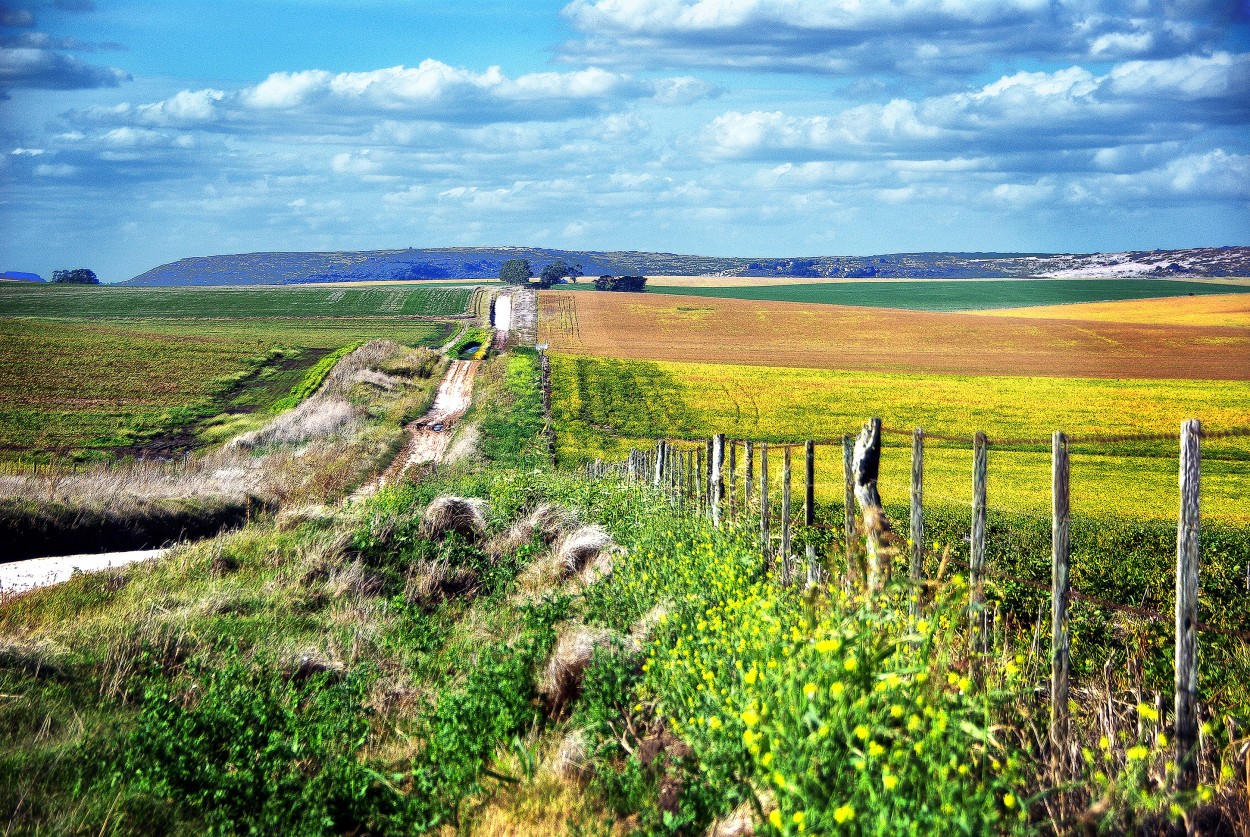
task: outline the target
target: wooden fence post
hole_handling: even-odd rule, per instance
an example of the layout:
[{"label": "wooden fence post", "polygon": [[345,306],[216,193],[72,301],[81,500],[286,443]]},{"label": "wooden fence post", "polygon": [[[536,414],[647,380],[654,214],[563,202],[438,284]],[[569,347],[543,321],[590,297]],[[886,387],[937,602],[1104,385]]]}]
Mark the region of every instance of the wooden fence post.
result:
[{"label": "wooden fence post", "polygon": [[721,523],[721,510],[723,490],[723,469],[725,434],[715,434],[711,441],[710,472],[710,516],[714,526],[719,528]]},{"label": "wooden fence post", "polygon": [[781,543],[783,583],[788,586],[793,580],[793,558],[791,552],[791,496],[792,486],[791,447],[787,444],[784,448],[783,465],[782,505],[781,509],[782,525],[782,539]]},{"label": "wooden fence post", "polygon": [[770,557],[769,485],[768,468],[768,445],[765,441],[760,447],[760,495],[761,545],[762,553],[767,562]]},{"label": "wooden fence post", "polygon": [[1178,788],[1189,791],[1197,786],[1198,777],[1196,748],[1198,741],[1197,696],[1198,678],[1197,641],[1200,540],[1200,449],[1201,423],[1196,420],[1188,420],[1181,427],[1179,476],[1180,496],[1177,556],[1175,628],[1175,729]]},{"label": "wooden fence post", "polygon": [[745,442],[745,461],[744,498],[744,513],[749,515],[750,509],[751,497],[754,480],[754,446],[753,442],[749,440]]},{"label": "wooden fence post", "polygon": [[970,568],[970,611],[973,622],[975,651],[979,653],[986,649],[986,628],[984,620],[984,597],[983,574],[985,560],[986,514],[987,450],[987,438],[983,432],[977,432],[974,441],[973,495]]},{"label": "wooden fence post", "polygon": [[911,545],[909,575],[912,588],[909,610],[912,621],[918,620],[921,592],[921,584],[923,580],[924,531],[923,508],[923,478],[924,430],[916,427],[913,434],[913,441],[910,498],[910,519],[909,524]]},{"label": "wooden fence post", "polygon": [[544,350],[540,359],[542,408],[544,419],[544,434],[547,443],[549,459],[554,467],[557,463],[556,440],[552,416],[551,376],[550,357]]},{"label": "wooden fence post", "polygon": [[844,479],[844,530],[846,553],[846,561],[848,574],[852,574],[854,566],[855,508],[853,469],[853,449],[850,435],[842,436]]},{"label": "wooden fence post", "polygon": [[728,444],[728,450],[729,462],[728,466],[729,472],[728,497],[728,513],[730,521],[736,520],[736,489],[737,471],[736,452],[737,446],[735,442],[730,440]]},{"label": "wooden fence post", "polygon": [[805,465],[805,485],[804,526],[808,528],[805,554],[807,566],[807,583],[811,585],[819,582],[819,569],[816,558],[815,547],[811,542],[811,527],[815,526],[814,490],[815,476],[815,445],[813,440],[807,440],[804,445]]},{"label": "wooden fence post", "polygon": [[1070,640],[1068,614],[1069,588],[1069,534],[1070,510],[1068,441],[1064,433],[1055,431],[1052,441],[1052,634],[1051,644],[1052,660],[1050,740],[1052,751],[1052,764],[1057,768],[1061,765],[1068,739],[1069,725],[1068,699],[1069,691]]},{"label": "wooden fence post", "polygon": [[704,449],[702,445],[694,450],[694,463],[692,483],[694,506],[695,513],[701,513],[705,510],[707,492],[704,457]]},{"label": "wooden fence post", "polygon": [[653,482],[654,487],[659,488],[662,484],[662,479],[664,470],[665,452],[665,440],[657,440],[655,456],[655,466]]},{"label": "wooden fence post", "polygon": [[890,577],[892,556],[886,544],[891,529],[883,509],[878,488],[881,446],[881,418],[873,417],[862,429],[855,444],[853,454],[853,466],[854,494],[860,508],[863,524],[867,562],[866,589],[870,595],[879,592]]}]

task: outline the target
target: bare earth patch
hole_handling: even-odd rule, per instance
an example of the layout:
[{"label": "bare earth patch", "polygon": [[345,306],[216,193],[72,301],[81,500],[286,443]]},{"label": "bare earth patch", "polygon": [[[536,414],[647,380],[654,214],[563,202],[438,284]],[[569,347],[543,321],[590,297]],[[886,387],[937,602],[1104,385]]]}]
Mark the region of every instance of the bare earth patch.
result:
[{"label": "bare earth patch", "polygon": [[[1171,379],[1250,380],[1250,334],[1243,328],[1218,325],[1199,326],[923,312],[826,305],[641,294],[548,291],[540,294],[540,339],[557,352],[641,360],[668,360],[827,369],[927,372],[952,374]],[[1168,302],[1180,311],[1195,298],[1182,297]]]}]

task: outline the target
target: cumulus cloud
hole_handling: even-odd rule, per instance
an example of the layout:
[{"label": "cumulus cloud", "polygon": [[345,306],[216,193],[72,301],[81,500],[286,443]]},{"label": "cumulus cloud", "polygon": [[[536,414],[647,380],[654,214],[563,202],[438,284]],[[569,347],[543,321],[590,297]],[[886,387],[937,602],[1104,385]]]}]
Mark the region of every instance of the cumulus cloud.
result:
[{"label": "cumulus cloud", "polygon": [[834,159],[879,154],[894,155],[926,150],[940,156],[956,150],[995,153],[1025,150],[1102,148],[1132,143],[1150,143],[1195,133],[1205,127],[1194,119],[1212,113],[1219,122],[1241,125],[1250,122],[1250,54],[1217,53],[1212,56],[1126,62],[1099,76],[1080,66],[1049,72],[1018,72],[971,91],[913,101],[905,99],[850,108],[830,116],[793,116],[778,112],[727,112],[716,118],[703,133],[710,154],[719,158]]},{"label": "cumulus cloud", "polygon": [[510,78],[496,66],[479,73],[427,58],[416,67],[401,66],[365,72],[341,73],[313,70],[272,74],[260,84],[240,91],[236,98],[240,107],[259,112],[306,111],[360,114],[401,114],[432,119],[476,123],[503,122],[567,118],[596,112],[614,103],[646,99],[667,104],[681,104],[715,94],[714,87],[691,77],[643,80],[593,67],[577,71],[533,73]]},{"label": "cumulus cloud", "polygon": [[1098,0],[904,0],[887,3],[865,3],[854,0],[572,0],[563,13],[586,37],[562,46],[567,59],[639,66],[694,66],[837,73],[876,71],[923,73],[938,67],[983,65],[987,56],[1114,60],[1168,57],[1220,42],[1228,4],[1212,2],[1129,4]]},{"label": "cumulus cloud", "polygon": [[[125,48],[115,44],[93,44],[73,38],[62,38],[36,31],[20,31],[0,34],[0,98],[7,98],[7,91],[18,89],[69,90],[113,87],[130,79],[129,74],[118,68],[89,64],[72,54],[107,49]],[[0,5],[0,28],[24,30],[36,26],[35,16],[28,10]],[[95,6],[88,0],[55,0],[55,7],[67,11],[91,11]]]},{"label": "cumulus cloud", "polygon": [[130,75],[118,68],[88,64],[75,56],[47,48],[25,47],[0,47],[0,90],[25,88],[35,89],[67,90],[106,87],[116,87],[120,82],[130,80]]}]

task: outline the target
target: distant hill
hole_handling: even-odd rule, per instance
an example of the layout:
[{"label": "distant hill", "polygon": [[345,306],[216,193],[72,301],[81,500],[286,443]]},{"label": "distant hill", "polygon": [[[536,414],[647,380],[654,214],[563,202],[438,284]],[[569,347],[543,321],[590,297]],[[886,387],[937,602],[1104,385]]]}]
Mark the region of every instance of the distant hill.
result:
[{"label": "distant hill", "polygon": [[37,274],[17,271],[6,271],[0,274],[0,281],[33,282],[42,283],[46,281]]},{"label": "distant hill", "polygon": [[1235,247],[1091,254],[921,253],[850,257],[731,258],[628,251],[574,251],[520,247],[467,247],[318,253],[257,253],[187,258],[149,270],[123,284],[134,285],[224,285],[312,283],[334,281],[386,281],[458,278],[481,279],[497,277],[504,261],[511,258],[528,258],[537,274],[543,266],[557,260],[580,265],[585,275],[714,275],[809,278],[894,278],[1085,277],[1250,276],[1250,247]]}]

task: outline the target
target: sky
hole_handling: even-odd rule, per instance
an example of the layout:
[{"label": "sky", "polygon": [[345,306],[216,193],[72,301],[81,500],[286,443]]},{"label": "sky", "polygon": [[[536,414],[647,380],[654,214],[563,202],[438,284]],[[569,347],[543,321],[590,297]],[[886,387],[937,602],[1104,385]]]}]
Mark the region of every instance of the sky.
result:
[{"label": "sky", "polygon": [[177,258],[218,253],[507,245],[741,256],[861,255],[925,251],[1084,252],[1250,244],[1250,0],[878,0],[603,0],[435,2],[431,0],[0,0],[0,270],[94,269],[104,281],[120,281]]}]

